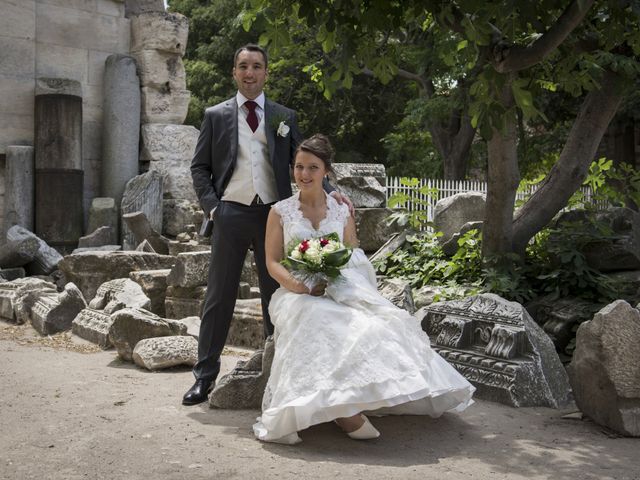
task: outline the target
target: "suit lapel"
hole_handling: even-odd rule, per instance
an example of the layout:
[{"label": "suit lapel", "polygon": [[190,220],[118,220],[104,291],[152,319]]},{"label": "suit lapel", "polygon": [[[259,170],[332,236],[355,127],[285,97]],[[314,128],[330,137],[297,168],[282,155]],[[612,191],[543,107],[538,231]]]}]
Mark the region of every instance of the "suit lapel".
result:
[{"label": "suit lapel", "polygon": [[275,167],[275,133],[274,129],[271,125],[271,119],[274,115],[275,106],[272,102],[265,98],[265,114],[264,123],[269,155],[269,158],[273,166]]},{"label": "suit lapel", "polygon": [[229,133],[229,159],[231,160],[231,164],[235,169],[238,149],[238,107],[236,98],[229,99],[225,107],[224,113],[225,117],[225,124],[231,126],[231,129]]}]

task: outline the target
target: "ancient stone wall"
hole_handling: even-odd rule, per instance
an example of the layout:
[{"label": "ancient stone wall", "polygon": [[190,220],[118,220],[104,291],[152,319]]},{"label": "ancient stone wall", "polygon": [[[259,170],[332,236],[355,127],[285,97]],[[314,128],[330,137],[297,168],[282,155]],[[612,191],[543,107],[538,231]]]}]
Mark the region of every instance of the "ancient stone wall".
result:
[{"label": "ancient stone wall", "polygon": [[[104,65],[107,57],[114,53],[129,54],[130,40],[130,21],[125,16],[125,5],[123,0],[0,0],[0,99],[0,159],[4,158],[8,145],[34,145],[34,98],[36,78],[43,77],[66,78],[80,82],[83,101],[82,143],[83,159],[85,212],[89,211],[90,199],[100,195],[99,175],[100,171]],[[5,160],[0,160],[0,226],[3,222]]]}]

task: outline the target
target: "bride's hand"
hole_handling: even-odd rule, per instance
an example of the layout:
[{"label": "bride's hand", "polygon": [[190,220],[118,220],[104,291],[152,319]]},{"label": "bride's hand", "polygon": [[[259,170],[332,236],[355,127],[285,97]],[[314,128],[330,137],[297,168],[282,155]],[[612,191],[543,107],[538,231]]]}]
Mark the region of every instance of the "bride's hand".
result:
[{"label": "bride's hand", "polygon": [[309,291],[309,295],[316,296],[320,296],[324,295],[327,284],[325,282],[321,282],[317,284]]}]

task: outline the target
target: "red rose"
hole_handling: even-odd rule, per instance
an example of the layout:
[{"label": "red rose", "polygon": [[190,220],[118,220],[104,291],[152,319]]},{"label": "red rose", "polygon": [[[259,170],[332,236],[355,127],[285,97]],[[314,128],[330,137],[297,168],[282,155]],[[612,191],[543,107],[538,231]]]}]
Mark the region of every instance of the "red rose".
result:
[{"label": "red rose", "polygon": [[322,238],[321,240],[320,238],[320,243],[321,247],[322,247],[326,246],[329,242],[329,240]]},{"label": "red rose", "polygon": [[305,240],[300,243],[299,250],[302,254],[303,253],[307,251],[309,247],[309,241],[307,240]]}]

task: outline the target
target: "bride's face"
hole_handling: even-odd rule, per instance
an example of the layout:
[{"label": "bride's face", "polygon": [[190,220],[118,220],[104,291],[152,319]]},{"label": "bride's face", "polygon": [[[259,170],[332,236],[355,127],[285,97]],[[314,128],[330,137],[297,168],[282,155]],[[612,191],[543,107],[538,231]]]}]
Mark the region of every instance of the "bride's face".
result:
[{"label": "bride's face", "polygon": [[297,185],[300,190],[307,190],[317,188],[322,189],[322,185],[323,179],[327,173],[324,163],[320,158],[309,152],[303,151],[299,151],[296,156],[294,167],[294,179]]}]

